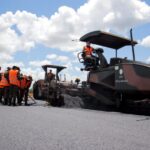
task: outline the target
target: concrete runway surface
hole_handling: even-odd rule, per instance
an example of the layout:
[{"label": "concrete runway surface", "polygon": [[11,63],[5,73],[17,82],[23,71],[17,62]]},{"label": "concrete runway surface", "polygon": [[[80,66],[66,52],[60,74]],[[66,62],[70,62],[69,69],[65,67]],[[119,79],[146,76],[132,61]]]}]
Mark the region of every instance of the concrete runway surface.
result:
[{"label": "concrete runway surface", "polygon": [[150,150],[150,117],[146,116],[142,116],[129,114],[124,114],[117,112],[111,112],[90,110],[77,108],[57,108],[45,106],[40,102],[38,102],[37,105],[29,106],[20,106],[12,107],[4,106],[0,105],[0,150]]}]

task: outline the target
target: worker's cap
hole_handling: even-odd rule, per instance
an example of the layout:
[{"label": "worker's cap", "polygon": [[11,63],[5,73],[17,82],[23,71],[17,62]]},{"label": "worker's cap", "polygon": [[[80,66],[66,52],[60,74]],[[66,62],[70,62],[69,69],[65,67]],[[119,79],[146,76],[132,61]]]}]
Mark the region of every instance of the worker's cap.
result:
[{"label": "worker's cap", "polygon": [[17,69],[18,67],[17,66],[13,66],[12,69]]}]

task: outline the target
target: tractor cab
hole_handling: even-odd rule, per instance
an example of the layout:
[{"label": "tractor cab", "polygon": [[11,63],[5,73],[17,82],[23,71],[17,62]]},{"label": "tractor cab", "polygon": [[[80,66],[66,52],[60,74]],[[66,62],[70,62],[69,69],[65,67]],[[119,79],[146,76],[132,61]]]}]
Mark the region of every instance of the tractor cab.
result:
[{"label": "tractor cab", "polygon": [[[56,84],[58,80],[59,82],[59,75],[58,77],[59,72],[60,72],[67,67],[62,66],[50,65],[43,65],[42,67],[45,72],[45,82],[50,82],[51,80],[55,80]],[[53,73],[51,69],[54,69],[56,72],[56,74]]]}]

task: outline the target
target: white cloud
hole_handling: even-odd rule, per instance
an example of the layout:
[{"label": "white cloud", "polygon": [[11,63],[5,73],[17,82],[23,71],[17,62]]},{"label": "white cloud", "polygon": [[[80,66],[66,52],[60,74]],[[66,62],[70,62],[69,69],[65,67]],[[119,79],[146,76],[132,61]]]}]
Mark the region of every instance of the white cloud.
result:
[{"label": "white cloud", "polygon": [[7,61],[12,61],[14,58],[9,54],[2,52],[1,52],[0,56],[1,54],[0,63],[2,64],[6,62]]},{"label": "white cloud", "polygon": [[[2,71],[4,71],[8,68],[6,67],[10,67],[17,66],[21,68],[21,69],[25,67],[24,63],[20,61],[18,61],[18,62],[11,59],[10,60],[12,61],[7,61],[9,62],[5,61],[3,62],[1,66],[2,67]],[[8,55],[8,57],[9,57],[9,56]]]},{"label": "white cloud", "polygon": [[144,38],[140,43],[142,46],[146,47],[150,47],[150,36],[148,36]]},{"label": "white cloud", "polygon": [[50,64],[52,63],[48,60],[43,60],[39,61],[30,61],[29,64],[30,66],[35,67],[41,67],[43,65]]},{"label": "white cloud", "polygon": [[[8,12],[4,14],[0,15],[0,36],[1,40],[0,47],[0,51],[5,50],[9,51],[13,53],[19,50],[25,50],[23,51],[29,50],[34,47],[36,43],[42,44],[45,46],[52,48],[57,48],[64,51],[73,51],[79,48],[83,44],[76,42],[72,42],[72,39],[78,39],[80,36],[89,31],[102,29],[103,30],[112,30],[117,31],[123,33],[128,30],[132,27],[149,22],[150,22],[150,6],[143,1],[139,0],[131,0],[127,2],[126,0],[119,0],[121,1],[115,0],[88,0],[86,3],[76,10],[72,8],[65,6],[60,7],[57,12],[54,13],[50,18],[43,16],[39,17],[35,14],[29,12],[23,11],[17,11],[16,13]],[[14,28],[13,30],[13,25],[16,25],[16,27],[20,33],[20,35]]]},{"label": "white cloud", "polygon": [[57,58],[57,55],[55,54],[48,54],[46,57],[46,58],[51,60],[52,58],[52,60]]},{"label": "white cloud", "polygon": [[145,62],[149,64],[150,64],[150,57],[148,57]]},{"label": "white cloud", "polygon": [[80,71],[80,68],[76,66],[74,67],[76,71]]},{"label": "white cloud", "polygon": [[[84,34],[91,31],[96,30],[103,30],[117,32],[123,34],[131,28],[136,26],[150,22],[150,6],[141,0],[131,0],[127,2],[127,0],[92,0],[88,0],[87,2],[76,10],[72,8],[65,6],[60,7],[52,16],[48,17],[42,16],[38,16],[29,12],[25,11],[17,11],[16,13],[8,12],[0,15],[0,52],[4,57],[0,61],[2,64],[6,61],[12,61],[14,53],[18,51],[28,51],[32,48],[37,44],[41,44],[46,47],[59,49],[63,51],[68,51],[72,53],[80,49],[83,45],[83,43],[71,41],[74,39],[78,39]],[[45,60],[37,61],[30,61],[29,64],[32,68],[35,67],[41,67],[41,65],[48,64],[55,60],[59,62],[64,63],[69,67],[69,71],[65,73],[69,75],[71,71],[80,69],[74,68],[70,59],[66,56],[59,56],[55,54],[46,56]],[[147,37],[140,43],[145,46],[149,46],[150,37]],[[34,72],[30,67],[29,71],[33,73],[38,73],[36,71]],[[74,75],[70,75],[71,79]]]},{"label": "white cloud", "polygon": [[49,54],[45,57],[50,60],[54,60],[59,62],[62,63],[67,63],[65,62],[69,61],[69,57],[65,56],[61,56],[54,54]]},{"label": "white cloud", "polygon": [[33,79],[33,82],[39,80],[40,79],[44,79],[44,71],[40,68],[36,68],[34,69],[30,67],[25,67],[21,69],[21,72],[26,75],[31,75]]}]

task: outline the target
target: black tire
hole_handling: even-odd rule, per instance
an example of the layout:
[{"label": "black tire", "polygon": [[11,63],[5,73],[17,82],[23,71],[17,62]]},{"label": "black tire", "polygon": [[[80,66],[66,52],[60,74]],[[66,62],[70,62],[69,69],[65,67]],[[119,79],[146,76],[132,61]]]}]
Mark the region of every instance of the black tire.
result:
[{"label": "black tire", "polygon": [[33,86],[33,95],[34,99],[43,100],[43,97],[41,96],[39,96],[39,91],[38,82],[35,82]]},{"label": "black tire", "polygon": [[38,86],[36,81],[33,85],[33,95],[34,99],[38,99],[38,87],[36,86]]},{"label": "black tire", "polygon": [[60,107],[64,105],[64,96],[60,95],[58,102],[58,107]]}]

